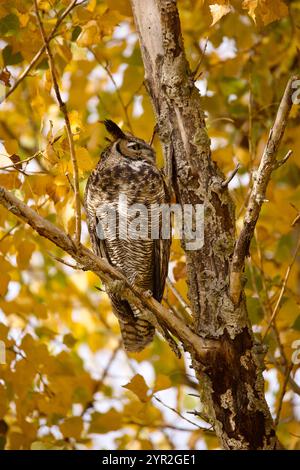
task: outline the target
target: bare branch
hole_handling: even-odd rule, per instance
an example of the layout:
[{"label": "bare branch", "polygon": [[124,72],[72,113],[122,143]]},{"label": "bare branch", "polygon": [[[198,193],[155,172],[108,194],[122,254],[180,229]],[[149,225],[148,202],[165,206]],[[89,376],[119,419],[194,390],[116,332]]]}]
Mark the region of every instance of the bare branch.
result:
[{"label": "bare branch", "polygon": [[291,364],[287,369],[284,381],[280,395],[277,413],[276,416],[274,423],[276,428],[278,426],[280,419],[281,412],[284,398],[287,388],[289,381],[290,376],[293,368],[293,364]]},{"label": "bare branch", "polygon": [[7,208],[9,211],[27,223],[40,235],[46,238],[70,255],[73,259],[77,261],[84,271],[92,271],[108,286],[115,280],[121,280],[124,284],[123,296],[142,310],[146,308],[154,314],[158,320],[166,324],[169,330],[176,335],[183,344],[184,348],[196,356],[200,362],[206,355],[209,351],[215,351],[220,347],[217,340],[203,339],[196,335],[182,320],[175,316],[152,297],[149,298],[143,290],[130,284],[125,276],[112,266],[103,258],[99,258],[81,244],[76,245],[68,234],[53,224],[39,215],[33,210],[17,198],[11,192],[0,186],[0,204]]},{"label": "bare branch", "polygon": [[131,132],[133,132],[132,126],[130,120],[128,112],[128,106],[126,105],[125,104],[119,89],[113,75],[110,70],[108,64],[104,65],[103,64],[95,51],[90,47],[89,46],[89,50],[94,56],[99,65],[104,69],[111,81],[115,89],[118,98],[124,113],[125,119],[128,126]]},{"label": "bare branch", "polygon": [[[112,351],[109,359],[104,369],[100,378],[95,384],[93,392],[94,396],[101,388],[105,380],[108,375],[110,369],[117,355],[121,348],[121,340],[119,340],[116,346]],[[92,401],[88,403],[87,403],[85,407],[83,409],[81,413],[81,416],[85,416],[83,415],[89,410],[94,407],[94,402]]]},{"label": "bare branch", "polygon": [[222,183],[222,188],[227,188],[229,184],[233,179],[237,173],[240,167],[240,164],[237,164],[236,167],[229,177]]},{"label": "bare branch", "polygon": [[249,248],[262,205],[266,198],[266,191],[271,175],[277,164],[276,159],[277,152],[286,128],[288,119],[292,105],[293,84],[297,77],[291,77],[286,87],[283,97],[279,106],[276,118],[268,139],[259,167],[253,177],[254,181],[253,187],[249,199],[242,230],[236,242],[231,269],[230,286],[230,295],[234,303],[238,304],[243,286],[241,280],[244,268],[245,260],[249,253]]},{"label": "bare branch", "polygon": [[40,30],[48,56],[49,62],[50,71],[55,92],[58,103],[61,111],[64,116],[69,146],[73,169],[74,188],[75,198],[75,216],[76,230],[75,239],[77,244],[80,243],[81,233],[81,206],[79,184],[78,166],[76,156],[75,148],[72,131],[66,104],[62,100],[58,84],[57,75],[55,64],[51,49],[45,33],[44,27],[42,22],[38,8],[37,0],[34,0],[36,14]]},{"label": "bare branch", "polygon": [[173,283],[170,279],[171,278],[167,278],[166,283],[167,285],[175,296],[185,311],[186,312],[191,316],[192,316],[192,312],[191,309],[185,301]]},{"label": "bare branch", "polygon": [[163,406],[176,414],[182,419],[190,424],[191,424],[201,430],[207,432],[213,432],[211,429],[202,427],[190,420],[180,413],[177,409],[170,406],[163,402],[161,399],[154,395],[153,398],[157,401]]},{"label": "bare branch", "polygon": [[[20,84],[28,75],[33,68],[46,50],[46,45],[44,44],[32,59],[28,65],[20,75],[14,84],[0,101],[0,104],[8,98],[16,89]],[[47,44],[53,39],[57,32],[59,27],[65,18],[74,8],[83,3],[84,2],[78,2],[78,0],[73,0],[70,4],[58,19],[54,27],[46,39]]]},{"label": "bare branch", "polygon": [[274,322],[279,311],[281,302],[286,289],[287,283],[291,273],[292,268],[296,261],[299,252],[300,244],[300,236],[299,236],[294,255],[292,260],[287,269],[283,282],[280,293],[275,306],[268,324],[268,326],[264,334],[263,339],[265,339],[265,338],[268,333],[270,328]]},{"label": "bare branch", "polygon": [[293,153],[293,151],[291,150],[289,150],[284,158],[278,161],[274,164],[274,169],[276,169],[280,167],[286,163],[289,159]]}]

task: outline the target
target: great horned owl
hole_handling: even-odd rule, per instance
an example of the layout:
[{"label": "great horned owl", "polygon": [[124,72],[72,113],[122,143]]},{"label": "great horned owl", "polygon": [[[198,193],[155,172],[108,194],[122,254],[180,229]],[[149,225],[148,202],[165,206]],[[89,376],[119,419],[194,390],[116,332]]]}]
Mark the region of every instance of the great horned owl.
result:
[{"label": "great horned owl", "polygon": [[[144,141],[122,131],[112,120],[105,120],[104,125],[113,138],[113,142],[103,151],[100,161],[89,177],[86,188],[85,197],[85,204],[88,220],[88,225],[93,251],[99,256],[104,257],[124,274],[130,282],[153,294],[154,298],[160,302],[162,300],[167,273],[170,249],[170,239],[162,239],[160,230],[158,239],[151,239],[150,232],[148,239],[133,239],[129,231],[127,239],[121,238],[120,219],[122,215],[119,204],[119,194],[126,195],[128,205],[142,204],[148,208],[152,205],[165,203],[169,203],[169,194],[162,173],[156,166],[154,149]],[[118,319],[120,325],[124,346],[127,351],[141,351],[153,338],[156,329],[143,317],[143,313],[127,301],[122,299],[116,292],[109,292],[114,312]],[[116,237],[106,228],[107,217],[107,207],[114,208],[117,213]],[[101,240],[99,236],[99,227],[102,232]],[[127,228],[131,220],[127,220]]]}]

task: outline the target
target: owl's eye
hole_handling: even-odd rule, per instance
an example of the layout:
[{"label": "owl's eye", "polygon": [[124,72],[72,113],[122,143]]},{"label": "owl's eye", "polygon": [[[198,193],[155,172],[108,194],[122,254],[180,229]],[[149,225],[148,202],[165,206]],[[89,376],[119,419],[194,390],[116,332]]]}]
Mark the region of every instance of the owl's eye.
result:
[{"label": "owl's eye", "polygon": [[133,150],[140,150],[140,145],[138,143],[134,142],[129,142],[127,145],[127,147]]}]

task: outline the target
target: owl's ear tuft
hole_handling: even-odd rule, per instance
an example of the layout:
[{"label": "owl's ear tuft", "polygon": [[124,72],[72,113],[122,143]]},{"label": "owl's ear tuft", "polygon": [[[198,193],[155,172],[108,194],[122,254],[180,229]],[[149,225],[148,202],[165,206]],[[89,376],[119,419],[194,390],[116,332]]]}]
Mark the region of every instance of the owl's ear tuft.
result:
[{"label": "owl's ear tuft", "polygon": [[109,120],[99,121],[105,125],[107,131],[116,139],[126,139],[126,136],[116,123],[115,123],[111,120],[107,119]]}]

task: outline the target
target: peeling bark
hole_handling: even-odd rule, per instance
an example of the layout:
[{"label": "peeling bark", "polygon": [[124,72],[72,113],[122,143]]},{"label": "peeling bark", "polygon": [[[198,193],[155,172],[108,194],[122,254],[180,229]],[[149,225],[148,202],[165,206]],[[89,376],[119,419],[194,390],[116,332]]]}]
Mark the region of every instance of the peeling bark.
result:
[{"label": "peeling bark", "polygon": [[192,355],[200,387],[201,400],[205,413],[209,416],[224,449],[273,449],[277,443],[272,419],[264,395],[264,383],[262,375],[263,363],[258,346],[254,342],[243,291],[235,304],[230,296],[230,274],[235,242],[235,218],[234,207],[222,174],[211,158],[210,141],[206,130],[200,95],[194,84],[190,68],[185,56],[178,12],[175,0],[131,0],[136,26],[139,36],[145,71],[145,80],[156,114],[160,138],[163,145],[167,172],[171,178],[177,201],[182,204],[204,204],[205,212],[204,247],[197,251],[186,251],[187,273],[190,300],[194,317],[194,331],[202,338],[216,339],[221,347],[208,351],[200,362]]}]

